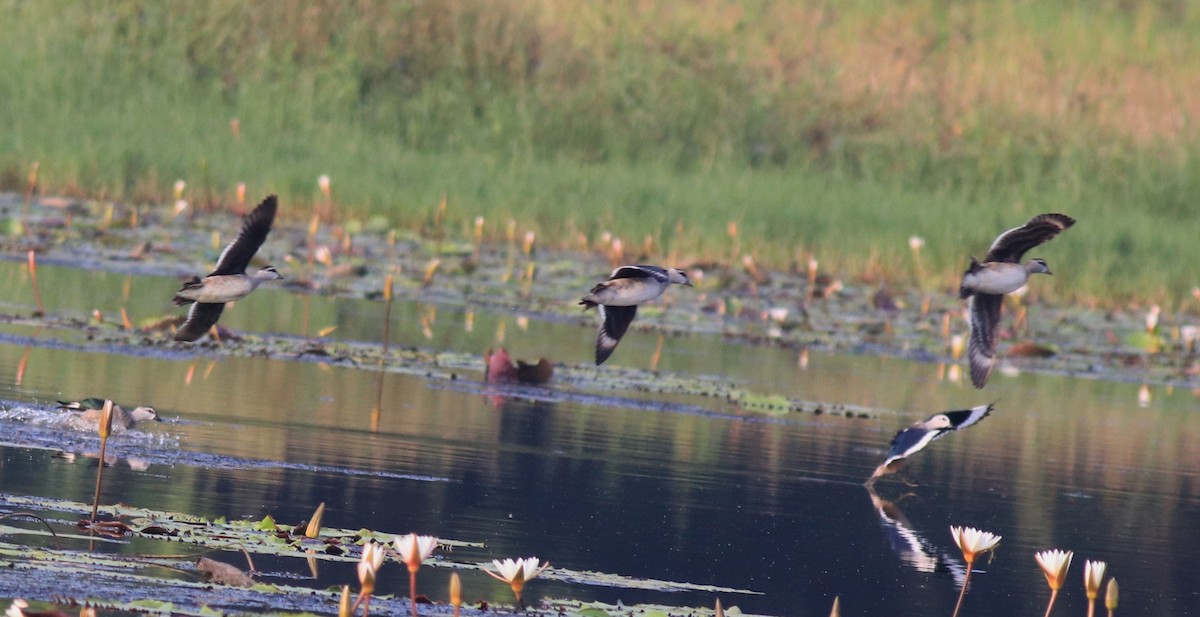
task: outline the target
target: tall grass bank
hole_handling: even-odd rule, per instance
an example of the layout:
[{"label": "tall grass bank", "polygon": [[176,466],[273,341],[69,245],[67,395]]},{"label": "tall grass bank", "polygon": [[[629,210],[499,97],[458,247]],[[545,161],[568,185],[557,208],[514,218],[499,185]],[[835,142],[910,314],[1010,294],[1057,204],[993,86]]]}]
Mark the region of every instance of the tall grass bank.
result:
[{"label": "tall grass bank", "polygon": [[550,242],[572,244],[611,232],[631,246],[650,246],[652,259],[725,259],[739,251],[778,268],[818,257],[823,269],[908,282],[914,277],[908,237],[924,237],[926,267],[948,288],[972,251],[980,256],[996,233],[1042,211],[1064,211],[1080,220],[1079,227],[1043,252],[1060,275],[1045,293],[1075,298],[1156,301],[1194,310],[1191,288],[1199,282],[1197,139],[1200,135],[1200,10],[1186,2],[800,2],[587,2],[580,0],[397,2],[114,1],[91,3],[1,0],[0,188],[22,191],[36,161],[40,190],[146,202],[166,199],[176,178],[186,179],[192,199],[215,204],[231,202],[237,182],[247,182],[252,198],[273,190],[298,207],[320,199],[316,178],[327,173],[344,217],[386,216],[394,226],[420,228],[447,195],[447,223],[466,232],[483,215],[489,233],[500,237],[511,219]]}]

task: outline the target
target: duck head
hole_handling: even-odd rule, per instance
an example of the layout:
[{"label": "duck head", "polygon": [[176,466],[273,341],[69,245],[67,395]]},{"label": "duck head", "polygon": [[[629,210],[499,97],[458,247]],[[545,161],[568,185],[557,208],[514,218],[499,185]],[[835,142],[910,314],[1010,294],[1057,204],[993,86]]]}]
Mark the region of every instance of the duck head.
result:
[{"label": "duck head", "polygon": [[667,271],[669,283],[678,284],[688,286],[693,286],[689,279],[687,274],[683,270],[676,268],[668,268]]}]

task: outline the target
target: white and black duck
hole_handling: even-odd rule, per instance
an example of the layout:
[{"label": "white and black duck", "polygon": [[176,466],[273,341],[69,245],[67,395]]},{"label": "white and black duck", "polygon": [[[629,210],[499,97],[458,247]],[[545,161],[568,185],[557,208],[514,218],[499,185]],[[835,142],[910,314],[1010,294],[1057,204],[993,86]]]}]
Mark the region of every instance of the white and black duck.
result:
[{"label": "white and black duck", "polygon": [[596,342],[595,363],[601,365],[613,352],[635,317],[640,304],[661,296],[671,284],[691,286],[687,274],[679,269],[645,265],[629,265],[616,268],[607,280],[596,285],[579,303],[586,309],[597,307],[603,319]]},{"label": "white and black duck", "polygon": [[247,276],[246,267],[264,242],[270,230],[277,211],[277,197],[270,195],[245,217],[242,228],[237,238],[226,247],[219,257],[216,267],[211,273],[203,278],[193,277],[174,295],[173,302],[177,305],[193,304],[185,321],[177,330],[174,339],[180,341],[195,341],[205,334],[218,320],[226,303],[241,299],[248,295],[264,282],[284,278],[271,266],[267,266]]},{"label": "white and black duck", "polygon": [[1026,284],[1031,275],[1040,273],[1053,274],[1044,260],[1036,257],[1023,265],[1020,260],[1027,251],[1048,241],[1075,223],[1074,219],[1064,214],[1050,213],[1036,216],[1023,225],[1004,232],[996,237],[982,263],[972,257],[970,266],[964,274],[960,287],[960,298],[973,297],[970,313],[971,329],[968,352],[972,383],[981,389],[987,382],[996,360],[996,330],[1000,317],[1003,296],[1019,289]]},{"label": "white and black duck", "polygon": [[906,458],[925,448],[932,442],[950,432],[964,429],[977,423],[990,414],[994,407],[990,404],[968,409],[940,412],[898,432],[892,439],[887,459],[878,466],[867,482],[869,487],[880,477],[898,471]]},{"label": "white and black duck", "polygon": [[[60,409],[67,410],[73,412],[69,424],[74,428],[82,430],[91,430],[97,427],[101,418],[105,400],[100,398],[88,398],[78,401],[57,401]],[[139,406],[131,410],[127,410],[113,402],[112,415],[112,430],[120,432],[134,428],[138,423],[151,420],[162,422],[161,418],[153,407],[147,406]]]}]

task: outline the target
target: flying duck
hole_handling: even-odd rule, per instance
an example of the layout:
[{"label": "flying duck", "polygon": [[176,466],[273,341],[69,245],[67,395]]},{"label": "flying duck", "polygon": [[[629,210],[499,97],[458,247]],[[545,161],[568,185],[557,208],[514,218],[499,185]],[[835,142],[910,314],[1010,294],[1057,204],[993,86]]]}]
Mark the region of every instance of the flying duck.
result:
[{"label": "flying duck", "polygon": [[1044,260],[1037,257],[1022,265],[1020,258],[1030,249],[1048,241],[1075,223],[1074,219],[1064,214],[1050,213],[1035,216],[1022,226],[1005,231],[996,238],[982,263],[972,257],[970,266],[964,274],[960,287],[960,298],[965,299],[974,295],[970,312],[971,329],[968,350],[971,377],[975,388],[983,388],[995,363],[996,351],[995,331],[999,321],[1003,296],[1024,286],[1031,275],[1039,273],[1052,274]]},{"label": "flying duck", "polygon": [[[78,412],[70,418],[70,426],[82,430],[94,429],[100,421],[105,400],[100,398],[89,398],[78,401],[57,401],[60,409]],[[147,406],[140,406],[128,411],[114,402],[112,410],[112,429],[118,432],[131,429],[138,423],[149,420],[162,421],[154,408]]]},{"label": "flying duck", "polygon": [[172,299],[175,305],[193,304],[185,321],[173,337],[178,341],[195,341],[206,333],[218,320],[226,303],[240,299],[248,295],[262,282],[284,278],[271,266],[267,266],[250,275],[246,275],[246,269],[251,259],[261,246],[269,233],[277,210],[277,199],[275,195],[270,195],[245,217],[239,236],[223,250],[213,271],[203,278],[195,277],[185,283]]},{"label": "flying duck", "polygon": [[665,268],[649,265],[629,265],[616,268],[607,280],[596,285],[579,302],[586,309],[597,307],[604,321],[600,328],[596,342],[595,361],[599,366],[611,355],[636,315],[639,304],[661,296],[671,284],[692,285],[684,271],[674,268]]},{"label": "flying duck", "polygon": [[885,461],[878,466],[866,483],[869,488],[880,477],[900,470],[903,464],[903,460],[928,446],[933,441],[952,431],[961,430],[978,422],[990,414],[994,407],[992,404],[967,409],[941,412],[900,431],[893,437],[889,453]]}]

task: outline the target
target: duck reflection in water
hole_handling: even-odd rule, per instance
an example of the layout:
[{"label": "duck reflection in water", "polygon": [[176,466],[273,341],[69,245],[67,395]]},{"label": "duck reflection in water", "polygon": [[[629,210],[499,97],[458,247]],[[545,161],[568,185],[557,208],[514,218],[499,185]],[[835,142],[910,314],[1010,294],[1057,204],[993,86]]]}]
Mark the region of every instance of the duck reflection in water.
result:
[{"label": "duck reflection in water", "polygon": [[897,555],[904,564],[922,573],[948,573],[953,579],[957,587],[961,587],[966,579],[966,565],[952,553],[940,549],[915,530],[900,508],[893,502],[880,497],[869,484],[866,489],[886,534],[889,546]]},{"label": "duck reflection in water", "polygon": [[[122,458],[121,456],[110,453],[106,453],[104,463],[105,467],[112,467],[123,461],[127,464],[130,469],[134,471],[145,471],[149,469],[151,464],[149,461],[143,459],[131,457]],[[87,459],[93,462],[98,466],[100,456],[99,452],[85,452],[79,453],[64,451],[55,454],[54,457],[67,462],[73,463],[77,462],[80,458]]]}]

